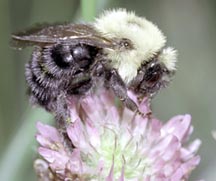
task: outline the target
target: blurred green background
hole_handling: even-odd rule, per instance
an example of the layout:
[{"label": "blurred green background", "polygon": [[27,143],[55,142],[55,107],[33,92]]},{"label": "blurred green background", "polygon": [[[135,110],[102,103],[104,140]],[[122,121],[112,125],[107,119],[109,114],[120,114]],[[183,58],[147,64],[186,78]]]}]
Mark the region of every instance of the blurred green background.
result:
[{"label": "blurred green background", "polygon": [[[212,0],[159,0],[103,0],[97,1],[89,0],[87,6],[83,6],[85,19],[89,20],[95,12],[90,12],[90,6],[96,4],[96,15],[105,9],[123,7],[136,12],[139,16],[144,16],[158,25],[167,37],[168,41],[168,45],[174,46],[179,52],[178,63],[178,70],[174,79],[169,88],[160,92],[153,101],[153,111],[161,120],[167,120],[171,117],[177,114],[191,113],[193,119],[194,131],[192,138],[200,138],[202,141],[202,145],[199,151],[202,160],[198,168],[193,172],[190,180],[204,179],[207,181],[216,181],[216,142],[212,137],[211,133],[216,127],[216,49],[216,1]],[[40,109],[30,107],[26,94],[26,86],[24,76],[24,64],[30,58],[31,48],[20,51],[16,51],[10,48],[9,42],[11,33],[26,28],[33,24],[41,22],[81,22],[81,1],[73,0],[0,0],[0,52],[1,56],[0,65],[0,181],[31,181],[36,180],[32,168],[32,163],[36,155],[36,142],[34,141],[35,129],[35,122],[39,120],[46,122],[51,120],[51,116]]]}]

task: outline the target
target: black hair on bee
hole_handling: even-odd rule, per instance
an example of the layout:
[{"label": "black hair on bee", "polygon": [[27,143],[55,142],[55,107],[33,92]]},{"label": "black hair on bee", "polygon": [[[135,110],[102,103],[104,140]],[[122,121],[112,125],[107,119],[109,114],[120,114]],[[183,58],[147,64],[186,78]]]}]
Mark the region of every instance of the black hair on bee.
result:
[{"label": "black hair on bee", "polygon": [[57,101],[58,96],[62,93],[72,95],[82,95],[86,92],[91,88],[92,82],[90,77],[89,70],[90,66],[93,62],[98,49],[87,45],[80,45],[82,44],[68,46],[60,44],[55,45],[48,45],[44,47],[35,47],[32,56],[31,60],[26,65],[26,72],[25,74],[27,82],[29,86],[29,92],[31,101],[33,104],[37,104],[43,107],[47,110],[52,112],[56,111]]}]

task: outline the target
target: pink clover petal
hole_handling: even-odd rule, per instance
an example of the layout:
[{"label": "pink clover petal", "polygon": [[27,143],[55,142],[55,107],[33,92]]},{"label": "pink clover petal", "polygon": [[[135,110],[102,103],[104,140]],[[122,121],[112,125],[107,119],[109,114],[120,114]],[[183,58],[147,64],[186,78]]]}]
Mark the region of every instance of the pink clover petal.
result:
[{"label": "pink clover petal", "polygon": [[159,139],[161,138],[161,134],[160,132],[162,125],[162,123],[158,120],[154,118],[151,119],[153,120],[149,120],[148,129],[147,135],[146,136],[149,142],[155,142]]},{"label": "pink clover petal", "polygon": [[97,128],[90,124],[89,125],[89,121],[86,121],[86,129],[87,133],[89,136],[89,142],[92,146],[96,148],[99,147],[100,147],[100,136]]},{"label": "pink clover petal", "polygon": [[139,106],[139,109],[141,113],[145,113],[143,114],[145,115],[151,114],[150,104],[150,100],[148,98],[144,98],[141,102]]},{"label": "pink clover petal", "polygon": [[100,177],[102,173],[105,166],[104,160],[99,159],[97,167],[97,170],[99,174],[99,178]]},{"label": "pink clover petal", "polygon": [[58,132],[56,128],[52,127],[53,126],[46,125],[40,122],[37,122],[36,126],[39,134],[46,138],[47,138],[52,141],[56,142],[60,142],[60,137]]},{"label": "pink clover petal", "polygon": [[72,172],[73,173],[80,175],[84,172],[83,168],[82,159],[81,161],[80,150],[78,149],[74,149],[69,161],[68,167]]},{"label": "pink clover petal", "polygon": [[198,156],[195,157],[189,161],[185,163],[182,163],[181,165],[172,176],[171,179],[173,181],[184,179],[188,179],[188,175],[192,170],[192,169],[198,165],[200,161],[200,157]]},{"label": "pink clover petal", "polygon": [[121,120],[125,120],[121,122],[121,125],[126,124],[128,124],[128,121],[133,121],[135,114],[135,113],[126,108],[126,109],[123,110]]},{"label": "pink clover petal", "polygon": [[[171,151],[171,152],[174,150],[168,150],[171,148],[169,147],[172,143],[176,142],[174,143],[179,146],[176,138],[170,135],[171,136],[168,136],[159,142],[155,145],[153,150],[151,152],[149,156],[151,157],[149,158],[152,158],[157,159],[158,157],[161,158],[161,157],[166,160],[167,159],[170,157],[167,158],[165,157],[169,155],[166,155],[166,152]],[[162,157],[163,155],[164,153],[164,157]]]},{"label": "pink clover petal", "polygon": [[202,141],[201,143],[201,140],[197,139],[195,140],[188,146],[188,150],[192,153],[196,153],[201,145]]},{"label": "pink clover petal", "polygon": [[139,102],[135,94],[131,91],[127,91],[128,95],[137,105],[139,109],[139,111],[145,115],[147,115],[151,113],[150,104],[150,102],[148,98],[146,97],[142,99],[141,103],[137,103]]},{"label": "pink clover petal", "polygon": [[111,93],[107,91],[103,91],[100,95],[99,97],[101,101],[101,103],[105,109],[108,109],[114,105],[115,105],[115,99],[114,94],[111,94]]},{"label": "pink clover petal", "polygon": [[84,133],[84,129],[80,119],[77,120],[73,123],[69,125],[67,129],[67,133],[70,139],[75,147],[81,148],[85,150],[87,148],[87,144],[86,139]]},{"label": "pink clover petal", "polygon": [[124,181],[125,180],[124,177],[124,167],[123,165],[120,178],[117,180],[121,181]]},{"label": "pink clover petal", "polygon": [[184,142],[191,133],[191,125],[190,127],[191,121],[191,116],[189,115],[186,115],[182,116],[176,116],[171,119],[163,127],[161,131],[162,135],[169,134],[174,134],[180,141]]},{"label": "pink clover petal", "polygon": [[94,96],[94,99],[90,97],[86,97],[81,101],[81,105],[83,109],[88,116],[89,119],[94,122],[96,120],[98,120],[104,117],[104,115],[105,117],[103,108],[100,104],[100,101],[97,97],[97,100]]},{"label": "pink clover petal", "polygon": [[109,172],[109,174],[106,179],[106,181],[114,181],[114,162],[113,162]]},{"label": "pink clover petal", "polygon": [[201,145],[201,141],[198,139],[194,140],[188,147],[189,148],[182,148],[181,151],[181,157],[183,161],[188,161],[186,160],[193,158],[196,153]]},{"label": "pink clover petal", "polygon": [[166,161],[167,161],[171,160],[180,149],[181,145],[177,138],[176,137],[172,137],[172,140],[171,138],[170,142],[164,150],[165,150],[167,151],[162,151],[161,154],[162,159]]},{"label": "pink clover petal", "polygon": [[108,111],[106,116],[104,120],[104,121],[107,125],[108,122],[114,126],[114,127],[118,127],[119,125],[120,116],[119,115],[119,111],[115,108],[117,107],[112,106],[108,109],[110,110]]},{"label": "pink clover petal", "polygon": [[64,169],[66,164],[69,160],[69,157],[68,156],[55,151],[52,151],[52,150],[40,147],[38,150],[39,154],[49,162],[51,167],[54,169],[60,169],[58,168]]},{"label": "pink clover petal", "polygon": [[128,90],[127,93],[130,99],[132,99],[138,106],[138,101],[137,97],[132,91]]},{"label": "pink clover petal", "polygon": [[133,133],[132,133],[135,139],[137,139],[137,141],[141,139],[143,139],[143,137],[146,133],[147,126],[148,122],[148,119],[146,118],[143,119],[141,116],[136,116],[134,120],[132,120],[131,124],[131,128]]},{"label": "pink clover petal", "polygon": [[191,125],[191,115],[187,114],[183,117],[185,118],[182,120],[182,129],[186,131],[184,133],[182,130],[182,134],[179,129],[179,133],[178,131],[179,134],[179,138],[178,136],[179,140],[180,140],[184,143],[186,141],[193,131],[193,129]]},{"label": "pink clover petal", "polygon": [[54,151],[51,150],[46,148],[40,147],[38,149],[38,153],[43,157],[49,162],[52,163],[55,159],[53,156],[52,152]]},{"label": "pink clover petal", "polygon": [[45,147],[50,148],[52,144],[53,143],[49,142],[51,141],[41,135],[36,135],[36,139],[41,146]]},{"label": "pink clover petal", "polygon": [[71,96],[68,100],[68,106],[70,109],[70,122],[73,123],[78,119],[79,119],[79,115],[78,111],[79,112],[77,107],[80,106],[76,103],[78,103],[78,99],[74,96]]}]

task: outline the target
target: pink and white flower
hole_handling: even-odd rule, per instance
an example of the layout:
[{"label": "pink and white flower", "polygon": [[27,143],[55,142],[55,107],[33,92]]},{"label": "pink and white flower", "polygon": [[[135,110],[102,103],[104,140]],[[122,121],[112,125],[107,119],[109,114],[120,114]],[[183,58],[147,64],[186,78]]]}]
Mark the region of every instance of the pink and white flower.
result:
[{"label": "pink and white flower", "polygon": [[164,124],[160,120],[149,114],[148,100],[144,99],[138,108],[147,114],[142,116],[131,111],[121,105],[116,106],[115,98],[111,93],[104,91],[99,94],[88,96],[78,101],[74,98],[70,98],[71,121],[67,128],[67,134],[74,148],[72,149],[65,144],[57,129],[51,126],[45,125],[41,123],[37,123],[38,132],[36,138],[40,145],[38,152],[48,164],[51,171],[58,180],[87,180],[91,181],[100,180],[112,181],[116,180],[123,181],[138,181],[142,180],[147,181],[173,181],[188,180],[190,173],[200,163],[200,157],[196,153],[201,143],[198,139],[187,145],[189,137],[193,131],[191,124],[191,115],[179,115],[172,118]]}]

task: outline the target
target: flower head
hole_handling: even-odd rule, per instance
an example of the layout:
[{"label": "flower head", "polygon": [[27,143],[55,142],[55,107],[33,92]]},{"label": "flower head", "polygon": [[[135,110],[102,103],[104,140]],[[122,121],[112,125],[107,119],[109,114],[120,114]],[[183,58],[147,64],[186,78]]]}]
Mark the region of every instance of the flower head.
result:
[{"label": "flower head", "polygon": [[153,116],[147,116],[149,111],[148,100],[144,99],[138,108],[146,112],[146,116],[142,116],[138,114],[134,113],[123,106],[116,106],[115,102],[115,98],[110,92],[104,91],[98,94],[87,96],[78,102],[73,96],[70,100],[71,121],[67,128],[67,134],[71,142],[74,147],[72,151],[68,149],[56,128],[41,123],[37,123],[38,133],[36,137],[40,145],[38,152],[47,162],[53,174],[60,180],[105,180],[109,181],[120,180],[136,181],[140,180],[169,181],[187,180],[192,170],[199,164],[200,158],[196,153],[200,145],[200,140],[195,140],[190,145],[185,145],[193,129],[190,115],[181,115],[173,117],[165,124]]}]

